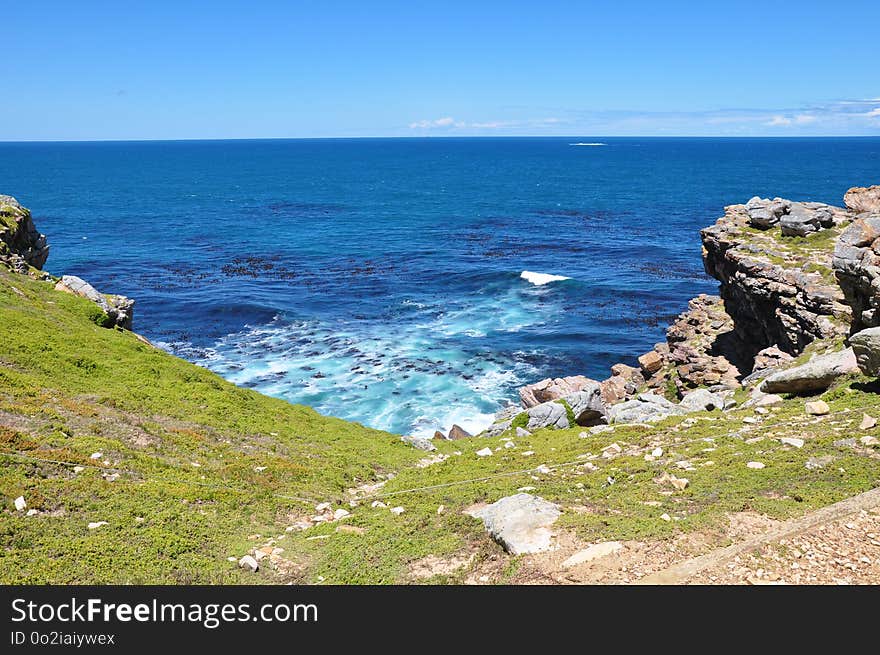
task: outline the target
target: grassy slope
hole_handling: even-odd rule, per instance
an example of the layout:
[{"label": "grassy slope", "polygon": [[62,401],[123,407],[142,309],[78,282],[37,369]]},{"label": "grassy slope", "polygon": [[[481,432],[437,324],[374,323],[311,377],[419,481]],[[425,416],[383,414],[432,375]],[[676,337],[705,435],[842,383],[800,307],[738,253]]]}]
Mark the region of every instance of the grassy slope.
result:
[{"label": "grassy slope", "polygon": [[[864,410],[880,415],[876,391],[865,379],[850,378],[824,396],[836,413],[822,418],[805,416],[802,399],[791,399],[753,425],[742,423],[749,410],[674,418],[651,428],[627,427],[582,439],[580,429],[540,432],[505,449],[502,439],[477,439],[437,444],[448,460],[425,468],[413,466],[423,455],[388,435],[232,386],[213,374],[146,345],[131,334],[95,326],[92,305],[33,280],[0,272],[0,427],[0,450],[50,459],[110,466],[128,471],[110,483],[95,468],[74,473],[70,467],[0,457],[0,581],[4,583],[307,582],[383,583],[408,581],[409,564],[428,555],[474,554],[472,569],[501,552],[462,510],[475,502],[491,502],[526,485],[566,509],[559,524],[587,542],[602,539],[665,539],[683,530],[718,531],[728,513],[750,508],[777,517],[792,516],[880,484],[880,460],[871,449],[834,446],[838,439],[865,434],[856,430]],[[402,516],[362,501],[344,522],[361,532],[337,532],[338,522],[292,532],[284,531],[296,518],[312,514],[310,504],[325,501],[344,506],[347,488],[372,482],[393,471],[397,474],[377,493],[386,494],[433,485],[448,485],[380,499],[406,508]],[[272,536],[292,564],[279,573],[266,566],[256,575],[239,571],[226,557],[238,557]],[[666,470],[690,479],[689,488],[673,492],[652,480]],[[11,500],[22,494],[41,514],[30,517],[14,511]],[[597,470],[572,465],[547,472],[517,472],[537,466],[589,461]],[[804,461],[821,455],[835,458],[825,469],[805,470]],[[808,442],[802,450],[780,444],[779,436],[799,436]],[[600,456],[601,449],[614,440],[624,451],[610,460]],[[515,578],[518,560],[514,557],[497,581]],[[645,461],[644,454],[661,444],[665,452],[659,461]],[[432,578],[434,582],[461,581],[468,568],[456,574]],[[492,457],[478,458],[474,452],[488,445],[497,450]],[[762,470],[747,469],[745,463],[756,459],[768,465]],[[455,482],[498,474],[505,476],[466,484]],[[696,470],[684,472],[676,464],[688,459]],[[89,531],[91,521],[107,521],[109,525]],[[306,498],[310,503],[281,498],[278,494]],[[97,462],[88,458],[96,450],[104,454]]]}]

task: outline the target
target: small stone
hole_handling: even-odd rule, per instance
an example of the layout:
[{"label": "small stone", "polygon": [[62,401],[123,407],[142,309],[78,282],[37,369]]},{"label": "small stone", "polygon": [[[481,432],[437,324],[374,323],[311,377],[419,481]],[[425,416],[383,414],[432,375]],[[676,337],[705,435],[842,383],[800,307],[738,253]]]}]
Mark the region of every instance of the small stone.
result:
[{"label": "small stone", "polygon": [[763,415],[769,414],[769,410],[765,407],[756,407],[754,411],[758,414]]},{"label": "small stone", "polygon": [[74,466],[73,468],[73,472],[75,473],[79,473],[85,470],[85,467],[83,466]]},{"label": "small stone", "polygon": [[864,436],[859,439],[860,443],[865,446],[874,446],[880,444],[880,440],[875,437],[871,436]]},{"label": "small stone", "polygon": [[830,408],[826,402],[821,400],[814,401],[805,403],[805,410],[807,414],[820,416],[830,414]]},{"label": "small stone", "polygon": [[108,522],[104,521],[99,521],[97,522],[92,522],[88,523],[87,527],[90,531],[91,530],[97,529],[106,525],[108,525]]},{"label": "small stone", "polygon": [[253,469],[254,471],[259,473],[267,469],[267,467],[265,466],[255,466]]},{"label": "small stone", "polygon": [[625,547],[620,542],[614,541],[595,544],[574,554],[562,563],[562,567],[566,568],[570,568],[593,560],[611,555],[620,551]]},{"label": "small stone", "polygon": [[658,458],[662,456],[664,451],[661,447],[656,447],[651,453],[651,454],[654,458]]},{"label": "small stone", "polygon": [[812,457],[807,460],[804,467],[808,470],[818,470],[824,468],[833,462],[833,457],[829,456],[824,456],[820,457]]},{"label": "small stone", "polygon": [[779,439],[781,443],[792,446],[796,448],[802,448],[805,442],[803,439],[797,438],[788,437],[784,437]]},{"label": "small stone", "polygon": [[391,508],[390,511],[393,514],[398,516],[404,513],[405,509],[401,506],[396,506],[398,507]]},{"label": "small stone", "polygon": [[524,451],[520,453],[523,456],[529,456],[534,455],[534,451]]},{"label": "small stone", "polygon": [[664,521],[668,522],[671,521],[671,517],[667,513],[663,513],[659,518]]},{"label": "small stone", "polygon": [[877,420],[871,416],[865,413],[858,429],[864,430],[868,430],[874,428],[877,424]]},{"label": "small stone", "polygon": [[145,521],[144,517],[141,517],[139,516],[134,519],[136,523],[142,523]]},{"label": "small stone", "polygon": [[331,507],[331,503],[327,502],[323,502],[315,506],[315,510],[318,512],[323,512],[330,509]]},{"label": "small stone", "polygon": [[532,486],[525,486],[517,489],[518,492],[528,492],[536,490],[536,487]]},{"label": "small stone", "polygon": [[683,490],[688,487],[690,481],[686,478],[678,478],[674,477],[669,481],[672,486],[679,490]]},{"label": "small stone", "polygon": [[513,442],[507,441],[509,442],[505,442],[504,447],[505,448],[507,449],[516,448],[516,446]]},{"label": "small stone", "polygon": [[376,500],[378,501],[374,501],[371,503],[371,507],[376,508],[386,508],[387,506],[386,504],[381,501]]},{"label": "small stone", "polygon": [[250,555],[246,555],[238,560],[238,566],[243,569],[247,569],[253,572],[257,572],[259,569],[259,564],[257,560]]},{"label": "small stone", "polygon": [[527,430],[526,429],[521,427],[517,427],[515,433],[517,437],[527,437],[532,435],[532,433]]},{"label": "small stone", "polygon": [[103,453],[101,452],[95,452],[90,455],[90,459],[97,460],[103,457]]},{"label": "small stone", "polygon": [[751,461],[746,464],[747,468],[759,470],[765,468],[765,464],[761,462],[753,461]]},{"label": "small stone", "polygon": [[441,505],[437,507],[436,513],[439,515],[444,513],[445,511],[445,505]]},{"label": "small stone", "polygon": [[350,512],[344,509],[340,508],[334,511],[333,516],[334,520],[339,520],[346,517],[350,515]]},{"label": "small stone", "polygon": [[26,513],[26,516],[34,516],[38,514],[39,514],[39,510],[35,509],[31,508],[33,509],[29,509]]},{"label": "small stone", "polygon": [[756,424],[759,422],[757,418],[753,417],[749,416],[751,417],[746,417],[742,419],[742,422],[748,424]]},{"label": "small stone", "polygon": [[14,506],[17,511],[22,511],[27,508],[27,504],[23,496],[18,496],[14,501]]},{"label": "small stone", "polygon": [[106,481],[109,482],[113,482],[117,480],[120,476],[117,472],[112,474],[106,475],[103,476]]},{"label": "small stone", "polygon": [[490,447],[487,447],[480,450],[476,451],[476,455],[480,457],[492,456],[493,452]]},{"label": "small stone", "polygon": [[229,556],[231,557],[227,557],[227,561],[232,562],[237,562],[238,560],[239,559],[234,556]]}]

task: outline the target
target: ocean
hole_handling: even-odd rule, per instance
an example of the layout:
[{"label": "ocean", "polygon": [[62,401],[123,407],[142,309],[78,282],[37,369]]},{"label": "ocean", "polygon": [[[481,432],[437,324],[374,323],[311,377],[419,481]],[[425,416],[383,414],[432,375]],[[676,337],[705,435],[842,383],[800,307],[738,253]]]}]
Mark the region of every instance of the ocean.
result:
[{"label": "ocean", "polygon": [[428,435],[457,423],[475,432],[525,384],[547,377],[580,374],[603,380],[613,362],[630,362],[664,338],[665,328],[695,294],[716,292],[717,284],[703,273],[698,230],[721,216],[725,205],[773,195],[839,204],[848,187],[880,183],[880,138],[760,138],[456,138],[54,143],[0,143],[0,190],[29,207],[52,248],[46,270],[82,276],[100,290],[136,298],[134,329],[169,351],[214,371],[232,382],[349,420],[396,433]]}]

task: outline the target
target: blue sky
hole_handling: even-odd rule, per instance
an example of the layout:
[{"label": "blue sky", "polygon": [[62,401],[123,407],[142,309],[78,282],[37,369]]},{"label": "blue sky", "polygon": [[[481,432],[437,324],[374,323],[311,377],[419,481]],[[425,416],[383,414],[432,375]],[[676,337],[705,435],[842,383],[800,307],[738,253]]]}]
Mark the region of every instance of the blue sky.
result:
[{"label": "blue sky", "polygon": [[880,135],[880,2],[629,1],[435,2],[331,1],[170,2],[0,1],[5,37],[0,73],[4,91],[0,111],[0,140],[160,139],[357,136],[574,135]]}]

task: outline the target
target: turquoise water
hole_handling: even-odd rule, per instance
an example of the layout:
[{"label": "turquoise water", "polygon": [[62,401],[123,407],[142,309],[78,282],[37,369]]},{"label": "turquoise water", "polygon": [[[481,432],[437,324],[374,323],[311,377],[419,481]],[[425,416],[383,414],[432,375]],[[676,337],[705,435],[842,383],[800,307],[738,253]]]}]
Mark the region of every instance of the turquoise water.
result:
[{"label": "turquoise water", "polygon": [[[400,433],[429,433],[458,423],[475,430],[523,384],[548,376],[580,374],[603,379],[611,363],[629,361],[664,338],[665,326],[695,294],[717,290],[702,270],[698,230],[721,216],[724,206],[759,194],[839,203],[847,187],[880,182],[880,139],[654,139],[570,138],[305,140],[0,144],[0,189],[30,207],[52,247],[47,270],[81,275],[100,289],[136,297],[135,329],[170,350],[245,386],[315,407],[319,411]],[[522,277],[523,270],[569,278],[537,285]],[[571,146],[577,142],[605,143],[601,146]]]}]

